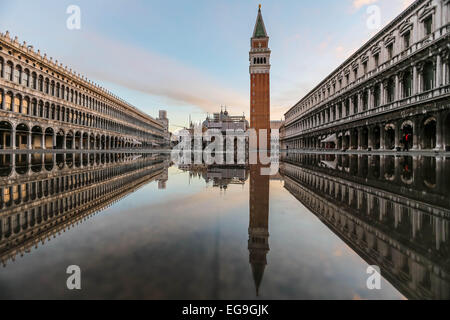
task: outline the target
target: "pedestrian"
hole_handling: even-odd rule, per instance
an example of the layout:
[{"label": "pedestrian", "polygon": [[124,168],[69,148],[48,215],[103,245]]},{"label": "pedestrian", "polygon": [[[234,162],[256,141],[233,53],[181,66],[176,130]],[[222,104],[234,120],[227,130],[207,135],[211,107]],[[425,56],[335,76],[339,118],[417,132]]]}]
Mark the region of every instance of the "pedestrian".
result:
[{"label": "pedestrian", "polygon": [[409,145],[410,135],[408,134],[406,134],[404,140],[405,140],[404,145],[404,149],[405,151],[409,151]]}]

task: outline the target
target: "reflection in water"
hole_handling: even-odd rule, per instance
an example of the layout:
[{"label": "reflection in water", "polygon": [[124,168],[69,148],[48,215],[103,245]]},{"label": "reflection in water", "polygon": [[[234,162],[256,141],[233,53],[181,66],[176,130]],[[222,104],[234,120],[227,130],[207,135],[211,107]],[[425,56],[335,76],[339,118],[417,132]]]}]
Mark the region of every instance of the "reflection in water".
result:
[{"label": "reflection in water", "polygon": [[0,259],[4,266],[9,259],[15,260],[16,255],[22,255],[40,242],[47,240],[83,221],[155,179],[167,180],[167,162],[162,156],[154,155],[104,154],[31,154],[16,155],[2,156],[0,185]]},{"label": "reflection in water", "polygon": [[249,234],[248,246],[253,277],[256,287],[256,294],[259,295],[259,291],[267,262],[267,255],[269,251],[269,176],[264,176],[260,175],[261,165],[250,165],[250,211]]},{"label": "reflection in water", "polygon": [[[63,154],[0,154],[0,259],[4,265],[50,239],[105,209],[145,185],[157,180],[160,198],[152,200],[152,193],[129,198],[138,206],[119,222],[106,213],[101,222],[94,220],[97,241],[88,244],[99,249],[98,262],[90,266],[103,275],[103,263],[108,263],[111,251],[123,254],[114,267],[137,272],[116,273],[112,267],[108,274],[129,285],[128,297],[148,297],[253,298],[260,295],[265,298],[332,297],[358,297],[371,298],[398,297],[391,286],[378,294],[365,289],[365,268],[367,264],[380,266],[383,277],[407,298],[450,299],[450,249],[449,245],[450,191],[450,160],[443,158],[352,155],[320,155],[292,154],[283,156],[278,176],[260,176],[261,166],[211,166],[203,165],[181,166],[169,175],[167,155],[135,155],[119,153]],[[17,281],[14,275],[18,261],[0,280],[14,287]],[[70,244],[84,263],[91,260],[90,251]],[[189,187],[177,180],[178,174],[189,175]],[[217,223],[211,226],[210,217],[217,208]],[[62,252],[48,246],[40,247],[56,255]],[[106,292],[83,292],[101,298]],[[275,188],[276,178],[284,182],[284,187]],[[211,190],[198,189],[205,184],[213,186]],[[269,213],[272,221],[269,248]],[[139,281],[137,274],[147,277],[145,281]],[[125,210],[119,202],[115,210]],[[56,265],[57,257],[51,256],[52,263]],[[200,185],[193,177],[202,177]],[[362,258],[361,262],[353,259],[353,255]],[[57,298],[65,294],[52,292]],[[29,274],[39,279],[32,269]],[[135,256],[128,256],[127,252],[135,252]],[[240,249],[245,251],[241,261]],[[72,236],[76,239],[79,227]],[[172,187],[179,182],[178,190]],[[342,252],[352,252],[341,257]]]},{"label": "reflection in water", "polygon": [[204,165],[183,165],[179,168],[190,172],[190,177],[202,177],[206,183],[212,182],[213,186],[225,191],[231,185],[243,185],[247,180],[250,171],[249,204],[249,215],[248,240],[249,260],[256,290],[256,295],[259,296],[259,292],[267,262],[267,255],[269,251],[269,183],[270,177],[260,175],[262,165],[251,165],[249,170],[248,166],[240,165],[232,165],[210,166]]},{"label": "reflection in water", "polygon": [[285,186],[292,194],[315,214],[335,233],[371,265],[381,266],[382,274],[408,298],[450,299],[450,250],[449,241],[450,195],[449,182],[445,177],[450,177],[450,159],[414,156],[410,157],[351,155],[297,155],[286,156],[281,170],[285,180]]}]

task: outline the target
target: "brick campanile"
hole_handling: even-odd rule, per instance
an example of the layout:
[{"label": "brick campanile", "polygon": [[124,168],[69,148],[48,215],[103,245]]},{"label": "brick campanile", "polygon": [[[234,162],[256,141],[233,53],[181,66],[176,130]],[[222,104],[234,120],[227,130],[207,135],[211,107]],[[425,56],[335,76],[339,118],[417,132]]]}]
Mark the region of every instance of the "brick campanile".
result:
[{"label": "brick campanile", "polygon": [[250,105],[250,113],[251,117],[250,122],[250,127],[257,130],[266,129],[270,132],[270,58],[271,52],[268,46],[269,41],[262,16],[261,11],[261,5],[259,5],[258,14],[252,38],[251,39],[250,62],[251,94]]}]

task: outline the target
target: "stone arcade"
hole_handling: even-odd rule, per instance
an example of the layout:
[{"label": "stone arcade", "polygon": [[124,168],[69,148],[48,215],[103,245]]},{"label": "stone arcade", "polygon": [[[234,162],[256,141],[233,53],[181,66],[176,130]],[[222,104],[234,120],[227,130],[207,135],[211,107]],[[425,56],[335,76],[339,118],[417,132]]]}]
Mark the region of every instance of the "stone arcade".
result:
[{"label": "stone arcade", "polygon": [[0,150],[15,149],[105,150],[121,148],[149,148],[168,144],[167,133],[163,122],[157,120],[140,111],[123,100],[55,61],[24,43],[20,44],[17,39],[11,39],[9,33],[0,34]]},{"label": "stone arcade", "polygon": [[450,77],[449,73],[450,31],[450,0],[417,0],[395,19],[369,41],[286,113],[285,136],[282,143],[285,149],[298,149],[317,150],[322,149],[349,150],[394,150],[404,146],[404,137],[409,134],[408,147],[413,150],[423,150],[450,151]]}]

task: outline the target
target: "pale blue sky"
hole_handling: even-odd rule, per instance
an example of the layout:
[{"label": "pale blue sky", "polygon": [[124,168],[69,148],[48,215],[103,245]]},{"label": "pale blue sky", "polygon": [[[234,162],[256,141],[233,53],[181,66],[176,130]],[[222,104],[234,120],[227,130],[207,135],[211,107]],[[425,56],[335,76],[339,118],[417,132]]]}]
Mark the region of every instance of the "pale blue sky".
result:
[{"label": "pale blue sky", "polygon": [[[159,109],[166,109],[172,124],[187,125],[190,113],[193,120],[203,120],[207,112],[219,111],[221,105],[226,105],[232,114],[249,114],[249,93],[248,54],[251,36],[256,18],[258,4],[262,2],[262,13],[270,39],[272,54],[271,91],[272,99],[272,119],[280,119],[286,111],[375,33],[366,27],[368,5],[375,4],[381,8],[382,27],[403,10],[411,0],[199,0],[192,1],[146,0],[0,0],[0,32],[10,31],[12,36],[18,36],[20,42],[24,41],[115,93],[152,116],[156,116]],[[66,28],[66,9],[73,3],[81,8],[81,30],[71,31]]]}]

